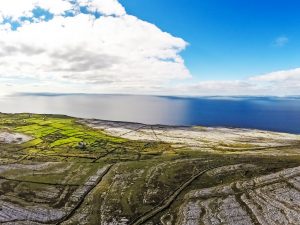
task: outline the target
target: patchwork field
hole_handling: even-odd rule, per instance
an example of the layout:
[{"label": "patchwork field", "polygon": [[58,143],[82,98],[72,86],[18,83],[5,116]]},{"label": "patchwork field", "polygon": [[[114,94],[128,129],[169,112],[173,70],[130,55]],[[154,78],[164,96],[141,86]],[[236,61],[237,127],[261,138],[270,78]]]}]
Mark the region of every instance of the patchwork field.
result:
[{"label": "patchwork field", "polygon": [[300,224],[300,136],[296,135],[255,130],[219,128],[154,126],[139,124],[72,118],[67,116],[19,114],[0,114],[0,224],[104,224],[127,224],[170,225],[175,224],[204,225],[255,225]]}]

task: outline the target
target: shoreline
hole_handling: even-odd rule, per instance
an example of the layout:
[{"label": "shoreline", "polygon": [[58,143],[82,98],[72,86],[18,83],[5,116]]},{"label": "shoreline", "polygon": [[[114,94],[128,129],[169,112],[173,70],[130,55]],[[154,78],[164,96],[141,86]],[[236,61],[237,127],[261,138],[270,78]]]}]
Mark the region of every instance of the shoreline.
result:
[{"label": "shoreline", "polygon": [[156,124],[137,122],[129,121],[113,120],[101,119],[86,117],[78,117],[70,115],[64,114],[54,114],[34,113],[25,112],[17,113],[9,113],[1,112],[0,110],[0,116],[1,114],[12,115],[17,115],[28,114],[44,116],[57,117],[62,117],[71,118],[79,120],[84,120],[97,121],[109,123],[134,125],[149,126],[155,127],[172,128],[199,128],[197,127],[204,128],[220,129],[241,130],[250,130],[260,132],[278,133],[285,134],[296,135],[300,135],[300,131],[299,133],[295,132],[288,132],[272,130],[265,129],[251,128],[243,127],[223,126],[206,126],[201,124],[187,125],[176,125],[160,124]]}]

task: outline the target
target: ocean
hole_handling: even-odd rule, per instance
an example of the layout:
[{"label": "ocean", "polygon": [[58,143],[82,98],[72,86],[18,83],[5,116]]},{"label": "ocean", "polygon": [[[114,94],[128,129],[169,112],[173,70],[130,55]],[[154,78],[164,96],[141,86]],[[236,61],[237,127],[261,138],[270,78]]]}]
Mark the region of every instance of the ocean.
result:
[{"label": "ocean", "polygon": [[18,113],[25,112],[45,114],[60,114],[84,118],[92,118],[106,120],[134,122],[148,124],[179,125],[187,126],[194,125],[220,127],[245,128],[250,128],[300,134],[300,97],[193,97],[142,96],[128,95],[100,95],[78,94],[20,94],[3,97],[0,97],[0,112],[11,113]]}]

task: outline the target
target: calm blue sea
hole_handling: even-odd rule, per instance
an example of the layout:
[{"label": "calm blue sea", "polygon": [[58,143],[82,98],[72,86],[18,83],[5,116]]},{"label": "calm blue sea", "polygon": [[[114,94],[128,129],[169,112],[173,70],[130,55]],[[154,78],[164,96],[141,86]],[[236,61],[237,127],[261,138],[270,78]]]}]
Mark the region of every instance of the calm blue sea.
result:
[{"label": "calm blue sea", "polygon": [[24,112],[54,114],[63,114],[77,117],[90,118],[94,118],[106,120],[136,122],[150,124],[183,125],[220,126],[230,127],[251,128],[300,134],[300,97],[288,97],[284,98],[274,97],[201,97],[197,98],[177,97],[145,96],[115,95],[70,95],[26,94],[4,97],[0,97],[0,112],[15,113]]}]

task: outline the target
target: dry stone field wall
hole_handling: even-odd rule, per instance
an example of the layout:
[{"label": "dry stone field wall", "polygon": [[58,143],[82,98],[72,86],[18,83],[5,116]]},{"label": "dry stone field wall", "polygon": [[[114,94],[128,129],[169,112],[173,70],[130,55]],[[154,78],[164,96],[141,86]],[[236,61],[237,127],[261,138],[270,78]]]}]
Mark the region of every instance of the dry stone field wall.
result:
[{"label": "dry stone field wall", "polygon": [[[300,218],[300,207],[299,203],[300,199],[300,167],[294,167],[296,168],[286,169],[279,172],[268,175],[258,177],[245,181],[238,181],[225,185],[191,191],[185,195],[183,204],[180,209],[177,224],[203,224],[207,225],[230,224],[242,224],[246,225],[254,224],[299,224]],[[228,169],[224,166],[224,171]]]},{"label": "dry stone field wall", "polygon": [[39,224],[91,224],[116,225],[120,224],[175,225],[183,224],[188,225],[255,225],[300,224],[300,137],[296,135],[255,130],[220,128],[153,126],[140,124],[71,118],[66,116],[19,114],[0,114],[0,224],[32,225]]}]

